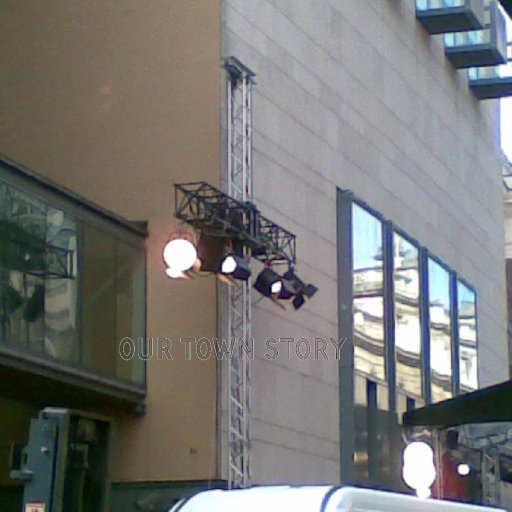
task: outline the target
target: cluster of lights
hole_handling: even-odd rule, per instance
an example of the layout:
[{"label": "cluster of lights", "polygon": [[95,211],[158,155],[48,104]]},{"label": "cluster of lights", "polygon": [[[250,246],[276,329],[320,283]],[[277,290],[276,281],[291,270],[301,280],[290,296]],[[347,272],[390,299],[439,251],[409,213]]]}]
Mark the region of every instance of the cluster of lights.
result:
[{"label": "cluster of lights", "polygon": [[[189,234],[180,232],[172,236],[164,246],[163,258],[167,267],[166,275],[171,278],[184,278],[197,271],[209,271],[233,279],[247,281],[251,275],[250,263],[243,257],[241,249],[227,251],[222,240],[211,237],[202,237],[199,242],[199,252],[193,237]],[[275,301],[292,299],[293,307],[297,310],[304,305],[306,298],[311,298],[319,289],[312,284],[307,284],[298,277],[291,266],[282,277],[269,265],[265,265],[264,269],[259,273],[253,287],[263,295]]]}]

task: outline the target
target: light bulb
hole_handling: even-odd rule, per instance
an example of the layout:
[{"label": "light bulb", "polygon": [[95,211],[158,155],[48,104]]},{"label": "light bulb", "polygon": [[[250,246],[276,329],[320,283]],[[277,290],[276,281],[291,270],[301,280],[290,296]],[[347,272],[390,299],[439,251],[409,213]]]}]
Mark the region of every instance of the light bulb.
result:
[{"label": "light bulb", "polygon": [[271,284],[271,293],[273,294],[279,294],[282,288],[282,281],[278,280]]},{"label": "light bulb", "polygon": [[434,463],[434,454],[430,445],[424,442],[413,442],[406,446],[403,453],[403,461],[402,476],[404,481],[408,486],[416,491],[419,497],[428,497],[430,494],[430,488],[434,482],[436,477],[436,469]]},{"label": "light bulb", "polygon": [[230,255],[229,255],[223,260],[221,268],[222,273],[226,274],[230,274],[234,272],[237,266],[237,265],[236,261],[234,257]]},{"label": "light bulb", "polygon": [[470,471],[470,466],[466,463],[459,463],[457,467],[457,473],[461,476],[465,476],[469,475]]},{"label": "light bulb", "polygon": [[184,238],[176,238],[169,241],[165,246],[163,252],[163,258],[167,266],[175,272],[183,272],[190,269],[196,261],[197,257],[197,252],[196,248],[192,242]]}]

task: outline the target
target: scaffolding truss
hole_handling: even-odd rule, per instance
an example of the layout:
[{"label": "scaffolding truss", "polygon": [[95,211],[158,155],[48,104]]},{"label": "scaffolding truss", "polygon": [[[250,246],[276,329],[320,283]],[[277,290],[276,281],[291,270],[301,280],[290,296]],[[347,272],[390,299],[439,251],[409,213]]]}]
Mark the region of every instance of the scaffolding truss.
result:
[{"label": "scaffolding truss", "polygon": [[294,234],[288,231],[261,214],[250,201],[241,202],[205,182],[196,182],[175,185],[175,202],[176,206],[175,217],[193,226],[196,230],[211,236],[237,241],[247,248],[247,255],[265,262],[294,264],[296,259],[296,238]]},{"label": "scaffolding truss", "polygon": [[252,364],[251,355],[243,350],[244,344],[250,347],[251,329],[251,307],[250,284],[246,282],[241,282],[228,289],[228,332],[233,348],[232,354],[227,361],[227,443],[228,481],[229,488],[244,488],[249,486],[251,482],[252,417]]},{"label": "scaffolding truss", "polygon": [[[278,263],[286,263],[290,269],[296,262],[296,236],[261,214],[252,201],[253,197],[252,174],[252,121],[251,92],[254,81],[254,74],[233,56],[224,62],[227,78],[227,161],[226,192],[204,182],[175,184],[175,217],[191,225],[202,234],[225,239],[243,248],[245,259],[255,258],[267,265]],[[236,281],[227,290],[227,316],[226,335],[230,344],[230,356],[226,362],[226,380],[225,399],[227,416],[226,421],[226,449],[225,458],[229,488],[245,488],[251,484],[252,415],[252,383],[251,290],[251,278],[246,281]]]},{"label": "scaffolding truss", "polygon": [[[251,463],[252,453],[252,361],[241,349],[241,345],[249,343],[251,336],[251,299],[250,290],[251,283],[250,279],[228,289],[228,322],[227,331],[230,340],[234,340],[237,349],[234,357],[228,358],[227,371],[227,442],[228,484],[230,488],[243,488],[251,485],[252,467]],[[252,165],[252,89],[254,74],[234,57],[225,60],[225,67],[228,75],[227,94],[228,117],[227,121],[228,173],[227,193],[242,204],[250,204],[253,198]],[[252,214],[246,213],[246,218],[253,227],[257,224],[251,217],[257,211],[251,208]],[[251,250],[246,246],[246,254]]]},{"label": "scaffolding truss", "polygon": [[481,471],[482,499],[483,503],[496,506],[500,504],[500,482],[501,478],[500,471],[500,455],[498,449],[487,447],[482,450],[482,466]]}]

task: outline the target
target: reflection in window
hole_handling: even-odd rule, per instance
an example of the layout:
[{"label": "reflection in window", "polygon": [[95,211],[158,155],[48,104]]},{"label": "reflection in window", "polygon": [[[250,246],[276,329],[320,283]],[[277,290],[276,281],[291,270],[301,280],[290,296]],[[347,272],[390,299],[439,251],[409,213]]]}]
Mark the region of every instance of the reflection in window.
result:
[{"label": "reflection in window", "polygon": [[422,397],[421,346],[420,302],[419,257],[418,248],[398,234],[394,232],[393,239],[393,263],[395,326],[396,381],[397,391],[402,391],[406,396]]},{"label": "reflection in window", "polygon": [[82,318],[83,326],[83,364],[104,374],[112,374],[121,379],[142,383],[144,378],[144,366],[133,359],[126,361],[118,356],[118,342],[127,337],[138,342],[144,329],[143,287],[144,277],[144,258],[140,250],[91,225],[84,225],[83,230],[84,247],[82,256],[83,280]]},{"label": "reflection in window", "polygon": [[120,340],[126,337],[136,340],[142,339],[145,331],[145,262],[143,246],[131,244],[35,196],[0,179],[0,343],[75,366],[82,366],[104,376],[144,385],[144,362],[139,358],[124,362],[117,350]]},{"label": "reflection in window", "polygon": [[431,377],[432,402],[441,401],[452,397],[452,342],[450,296],[450,277],[448,271],[435,261],[429,258],[428,263],[428,268],[430,339],[430,355]]},{"label": "reflection in window", "polygon": [[353,236],[353,284],[354,300],[353,304],[354,318],[354,362],[356,370],[377,379],[383,380],[386,378],[385,371],[384,322],[382,237],[382,224],[378,219],[359,206],[354,203],[353,208],[352,230]]},{"label": "reflection in window", "polygon": [[0,341],[14,344],[21,348],[71,362],[76,359],[76,282],[74,278],[76,255],[76,221],[62,210],[54,207],[16,188],[2,184],[0,191],[0,202],[2,206],[0,213],[0,322],[1,326]]},{"label": "reflection in window", "polygon": [[475,293],[462,282],[458,280],[457,285],[458,321],[459,347],[460,381],[460,386],[461,392],[465,392],[472,391],[478,388],[477,342],[476,307],[476,302]]}]

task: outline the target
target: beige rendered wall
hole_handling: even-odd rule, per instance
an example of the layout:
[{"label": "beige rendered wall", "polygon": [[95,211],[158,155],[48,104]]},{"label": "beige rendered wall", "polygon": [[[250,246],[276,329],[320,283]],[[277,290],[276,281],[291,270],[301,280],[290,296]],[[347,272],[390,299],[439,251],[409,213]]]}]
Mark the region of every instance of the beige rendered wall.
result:
[{"label": "beige rendered wall", "polygon": [[132,220],[149,220],[148,259],[148,336],[172,338],[174,361],[149,361],[147,411],[144,417],[122,419],[118,422],[114,480],[205,479],[215,477],[216,370],[214,361],[185,361],[180,336],[216,336],[215,282],[211,279],[197,279],[192,282],[172,282],[165,278],[161,252],[167,233],[174,227],[173,183],[204,179],[215,185],[220,181],[220,94],[222,73],[220,59],[220,2],[216,0],[157,0],[75,1],[3,0],[0,5],[0,152],[105,207]]}]

